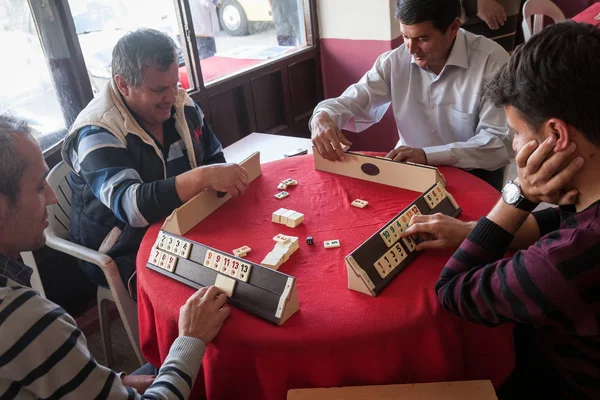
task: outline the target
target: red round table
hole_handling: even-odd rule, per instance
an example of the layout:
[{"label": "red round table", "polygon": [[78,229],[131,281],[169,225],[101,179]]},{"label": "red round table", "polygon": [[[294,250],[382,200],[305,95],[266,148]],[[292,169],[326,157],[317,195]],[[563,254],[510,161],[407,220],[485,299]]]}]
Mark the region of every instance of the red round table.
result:
[{"label": "red round table", "polygon": [[[417,197],[419,193],[314,170],[312,155],[281,160],[262,165],[262,175],[251,184],[243,197],[230,200],[185,235],[190,239],[227,252],[244,245],[252,248],[246,259],[259,263],[274,246],[273,236],[280,233],[298,236],[300,247],[279,270],[296,278],[300,310],[282,326],[277,326],[236,308],[213,343],[209,345],[191,398],[202,398],[205,389],[208,399],[285,399],[287,390],[295,388],[489,379],[498,387],[509,375],[514,365],[514,352],[511,325],[489,328],[468,322],[442,309],[435,294],[434,285],[451,252],[423,252],[375,298],[348,289],[344,257],[353,250]],[[138,305],[141,348],[147,360],[155,365],[161,364],[178,333],[177,322],[180,307],[192,293],[193,289],[146,268],[147,257],[162,224],[156,223],[148,231],[138,252]],[[499,193],[486,183],[458,168],[440,168],[448,183],[448,188],[464,211],[460,219],[472,220],[486,214],[499,197]],[[271,223],[271,214],[281,207],[305,213],[305,221],[297,229]],[[287,178],[296,179],[300,184],[289,189],[290,196],[282,200],[274,199],[278,183]],[[341,248],[324,249],[323,240],[340,239]],[[370,202],[363,210],[349,205],[356,197]],[[306,245],[305,237],[314,236],[315,246]]]}]

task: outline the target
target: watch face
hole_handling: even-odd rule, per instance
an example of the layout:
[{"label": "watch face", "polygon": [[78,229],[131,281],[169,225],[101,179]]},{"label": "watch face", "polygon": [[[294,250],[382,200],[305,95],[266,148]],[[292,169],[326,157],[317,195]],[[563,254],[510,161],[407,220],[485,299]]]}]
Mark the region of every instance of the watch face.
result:
[{"label": "watch face", "polygon": [[508,204],[512,205],[516,204],[519,199],[520,199],[521,193],[520,189],[517,185],[513,183],[508,183],[505,187],[502,192],[502,196],[504,201]]}]

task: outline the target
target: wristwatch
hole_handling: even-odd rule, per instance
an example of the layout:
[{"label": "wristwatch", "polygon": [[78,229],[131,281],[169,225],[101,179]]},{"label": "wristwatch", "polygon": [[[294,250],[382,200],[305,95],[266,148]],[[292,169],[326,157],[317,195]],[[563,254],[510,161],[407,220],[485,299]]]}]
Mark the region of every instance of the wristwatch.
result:
[{"label": "wristwatch", "polygon": [[503,189],[502,192],[502,197],[503,201],[507,204],[515,207],[522,210],[529,212],[533,211],[537,206],[539,204],[529,200],[523,196],[521,188],[519,184],[513,181],[509,181]]}]

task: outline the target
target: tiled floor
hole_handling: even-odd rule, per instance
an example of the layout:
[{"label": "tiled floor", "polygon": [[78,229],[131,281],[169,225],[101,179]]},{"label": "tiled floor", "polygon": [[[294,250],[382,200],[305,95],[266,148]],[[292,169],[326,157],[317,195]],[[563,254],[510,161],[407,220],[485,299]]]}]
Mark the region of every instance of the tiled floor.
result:
[{"label": "tiled floor", "polygon": [[[136,370],[139,366],[123,325],[117,313],[115,312],[111,322],[111,335],[112,355],[113,361],[111,367],[114,371],[130,373]],[[102,341],[97,320],[97,308],[94,307],[77,319],[78,324],[87,338],[88,348],[98,363],[106,366],[105,358],[102,348]]]}]

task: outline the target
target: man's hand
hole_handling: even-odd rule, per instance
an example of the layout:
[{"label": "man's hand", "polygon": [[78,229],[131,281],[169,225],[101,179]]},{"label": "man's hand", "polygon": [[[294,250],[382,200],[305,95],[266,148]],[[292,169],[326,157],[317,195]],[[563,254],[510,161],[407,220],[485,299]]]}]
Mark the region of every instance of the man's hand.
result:
[{"label": "man's hand", "polygon": [[389,152],[386,157],[399,162],[411,162],[421,164],[427,164],[427,159],[426,154],[424,150],[420,148],[414,148],[406,146],[401,146]]},{"label": "man's hand", "polygon": [[123,385],[130,387],[136,390],[140,394],[144,394],[148,388],[154,381],[156,377],[153,375],[126,375],[122,377],[122,381]]},{"label": "man's hand", "polygon": [[439,213],[431,215],[414,215],[411,219],[409,228],[400,236],[404,237],[411,236],[417,236],[424,241],[416,245],[416,250],[434,249],[457,249],[474,227],[477,222],[463,222],[452,217]]},{"label": "man's hand", "polygon": [[336,161],[343,160],[344,156],[343,145],[350,146],[352,145],[341,132],[333,119],[325,112],[318,112],[313,118],[311,122],[312,142],[321,156],[325,159],[332,161]]},{"label": "man's hand", "polygon": [[249,183],[249,179],[247,171],[238,164],[228,163],[222,164],[215,164],[203,167],[201,167],[204,171],[207,182],[207,186],[219,192],[226,192],[235,197],[243,194],[246,190]]},{"label": "man's hand", "polygon": [[517,167],[518,177],[515,181],[520,185],[524,196],[531,201],[563,205],[576,203],[578,195],[578,190],[566,190],[565,188],[583,165],[584,161],[582,157],[572,157],[577,147],[573,142],[564,150],[555,153],[556,138],[550,137],[540,144],[535,141],[531,141],[520,150],[515,159]]},{"label": "man's hand", "polygon": [[202,288],[192,295],[180,309],[179,324],[179,335],[193,337],[201,340],[206,346],[213,340],[220,330],[225,320],[230,315],[230,308],[225,306],[227,298],[218,288],[213,286]]},{"label": "man's hand", "polygon": [[487,24],[490,29],[495,30],[499,29],[500,26],[503,26],[507,18],[506,13],[502,5],[495,0],[477,0],[477,16],[483,20]]}]

